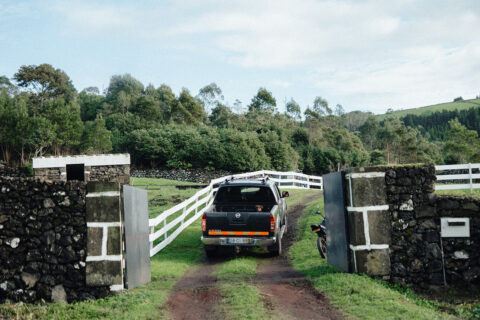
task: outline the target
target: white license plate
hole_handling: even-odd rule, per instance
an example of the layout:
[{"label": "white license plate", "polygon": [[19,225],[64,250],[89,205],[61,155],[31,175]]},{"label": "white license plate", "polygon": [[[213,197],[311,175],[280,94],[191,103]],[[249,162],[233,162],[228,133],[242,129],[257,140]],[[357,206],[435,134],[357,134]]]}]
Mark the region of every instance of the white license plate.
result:
[{"label": "white license plate", "polygon": [[227,238],[226,241],[227,244],[249,244],[251,241],[251,239],[249,238]]}]

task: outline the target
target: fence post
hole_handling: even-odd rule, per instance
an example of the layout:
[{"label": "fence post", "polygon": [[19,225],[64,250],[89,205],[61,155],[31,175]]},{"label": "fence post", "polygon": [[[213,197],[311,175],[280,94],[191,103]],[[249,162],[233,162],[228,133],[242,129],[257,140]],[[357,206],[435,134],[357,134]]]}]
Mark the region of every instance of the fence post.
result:
[{"label": "fence post", "polygon": [[472,167],[471,163],[467,164],[469,165],[469,173],[470,189],[470,194],[474,193],[473,192],[472,177]]}]

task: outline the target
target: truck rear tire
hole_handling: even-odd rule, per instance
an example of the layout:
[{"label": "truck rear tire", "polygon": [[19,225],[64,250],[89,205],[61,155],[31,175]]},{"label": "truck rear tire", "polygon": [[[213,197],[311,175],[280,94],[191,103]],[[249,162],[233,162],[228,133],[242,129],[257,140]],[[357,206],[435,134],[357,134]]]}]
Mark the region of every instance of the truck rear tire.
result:
[{"label": "truck rear tire", "polygon": [[272,256],[278,256],[282,255],[282,239],[280,238],[275,244],[267,248]]},{"label": "truck rear tire", "polygon": [[205,245],[204,247],[205,253],[208,259],[211,259],[217,257],[219,248],[219,246],[213,245]]}]

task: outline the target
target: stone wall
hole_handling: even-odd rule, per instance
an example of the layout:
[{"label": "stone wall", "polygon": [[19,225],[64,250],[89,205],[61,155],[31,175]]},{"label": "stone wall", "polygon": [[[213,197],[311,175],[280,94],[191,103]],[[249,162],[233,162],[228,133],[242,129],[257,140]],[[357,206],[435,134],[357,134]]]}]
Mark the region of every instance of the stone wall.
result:
[{"label": "stone wall", "polygon": [[210,171],[202,169],[170,169],[166,168],[160,169],[141,169],[137,168],[131,170],[131,176],[139,178],[161,178],[182,181],[204,183],[209,183],[213,179],[233,174],[232,172],[221,170]]},{"label": "stone wall", "polygon": [[[390,206],[392,233],[391,257],[392,263],[391,277],[394,283],[408,283],[423,287],[436,286],[445,284],[466,287],[480,287],[480,201],[472,198],[449,196],[444,195],[440,196],[434,194],[435,170],[433,166],[390,167],[386,172],[386,179],[387,195]],[[461,237],[441,238],[441,218],[451,218],[453,217],[470,218],[470,237],[466,238]]]},{"label": "stone wall", "polygon": [[[85,181],[113,182],[117,182],[123,184],[130,184],[130,165],[105,165],[103,166],[85,166]],[[54,167],[52,168],[38,168],[34,169],[35,175],[36,178],[59,181],[67,181],[67,176],[66,167],[60,167],[56,168]]]},{"label": "stone wall", "polygon": [[130,184],[130,165],[111,165],[107,166],[97,166],[85,167],[86,175],[86,181],[112,182],[117,182],[121,184]]},{"label": "stone wall", "polygon": [[66,176],[66,167],[59,167],[57,168],[38,168],[34,169],[34,174],[35,178],[50,180],[55,181],[66,181],[67,177]]},{"label": "stone wall", "polygon": [[[349,221],[350,245],[356,271],[389,280],[395,283],[410,284],[420,287],[427,288],[445,284],[480,289],[480,200],[465,197],[439,196],[434,193],[434,184],[436,179],[434,165],[413,165],[406,166],[357,168],[347,175],[347,209]],[[470,226],[470,237],[441,237],[441,218],[469,218]]]},{"label": "stone wall", "polygon": [[15,168],[4,166],[0,164],[0,176],[17,177],[25,177],[27,176],[24,169],[22,168]]},{"label": "stone wall", "polygon": [[108,286],[88,287],[86,282],[87,252],[86,184],[82,182],[64,182],[60,181],[50,182],[41,181],[30,178],[12,178],[0,177],[0,302],[7,300],[32,302],[42,299],[49,301],[73,301],[104,296],[110,291]]}]

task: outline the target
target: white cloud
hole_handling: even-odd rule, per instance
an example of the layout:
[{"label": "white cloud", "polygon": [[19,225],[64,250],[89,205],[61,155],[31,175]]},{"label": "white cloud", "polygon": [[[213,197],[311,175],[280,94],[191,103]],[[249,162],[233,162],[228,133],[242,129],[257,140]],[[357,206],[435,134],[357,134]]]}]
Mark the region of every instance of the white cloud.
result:
[{"label": "white cloud", "polygon": [[278,87],[284,88],[288,88],[292,86],[293,85],[292,82],[279,79],[273,79],[270,84],[273,86]]},{"label": "white cloud", "polygon": [[[238,67],[288,71],[298,79],[304,72],[305,85],[317,88],[327,99],[334,95],[339,102],[367,106],[379,113],[389,107],[411,107],[448,100],[458,95],[478,92],[480,81],[480,47],[476,43],[480,26],[480,1],[442,1],[431,3],[419,1],[380,1],[248,0],[192,0],[183,2],[142,3],[135,5],[70,2],[57,4],[56,10],[64,16],[70,32],[92,33],[106,37],[113,35],[136,39],[141,38],[151,43],[160,43],[165,46],[203,53]],[[298,83],[290,84],[291,77],[283,79],[277,76],[270,85],[291,89]]]}]

